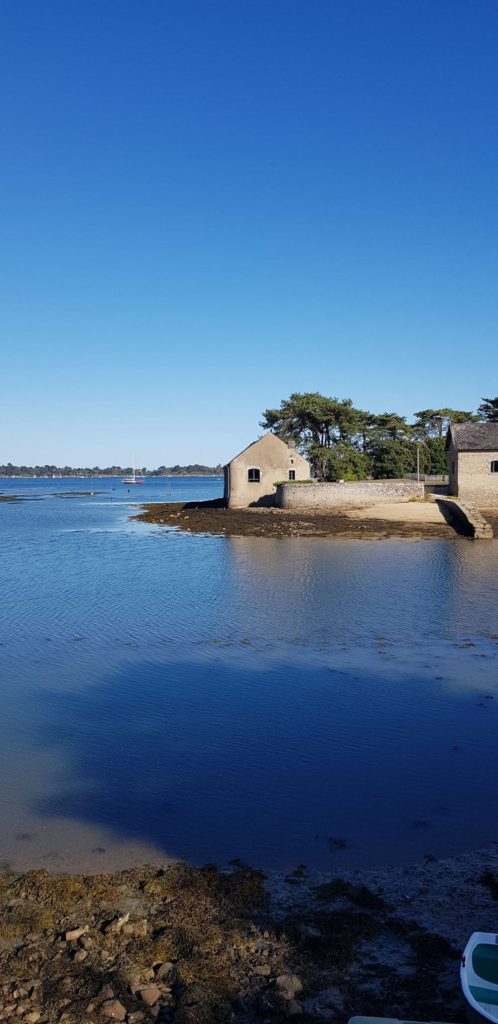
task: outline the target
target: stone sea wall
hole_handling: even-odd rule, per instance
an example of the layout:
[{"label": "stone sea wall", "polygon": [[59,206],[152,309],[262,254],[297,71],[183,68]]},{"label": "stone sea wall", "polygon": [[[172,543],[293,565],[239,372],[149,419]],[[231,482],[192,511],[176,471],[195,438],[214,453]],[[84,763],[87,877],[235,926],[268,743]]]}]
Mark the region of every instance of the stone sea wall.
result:
[{"label": "stone sea wall", "polygon": [[291,483],[277,484],[275,503],[279,508],[288,509],[307,508],[322,509],[348,507],[370,506],[380,503],[395,503],[415,498],[424,498],[424,483],[404,479],[402,480],[364,481],[337,483],[311,483],[307,484]]},{"label": "stone sea wall", "polygon": [[439,505],[444,507],[453,517],[461,523],[468,533],[476,539],[493,539],[494,533],[491,525],[474,506],[452,497],[440,497],[438,496],[436,500]]}]

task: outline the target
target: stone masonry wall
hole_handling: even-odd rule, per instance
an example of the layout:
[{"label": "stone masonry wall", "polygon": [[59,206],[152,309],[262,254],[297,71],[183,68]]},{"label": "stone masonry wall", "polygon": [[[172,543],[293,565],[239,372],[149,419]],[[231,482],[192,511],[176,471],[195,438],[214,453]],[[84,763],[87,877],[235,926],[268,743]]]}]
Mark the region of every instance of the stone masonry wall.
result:
[{"label": "stone masonry wall", "polygon": [[[277,481],[289,479],[289,473],[294,472],[296,480],[308,480],[310,475],[310,464],[304,458],[274,435],[269,432],[230,461],[225,470],[225,481],[224,496],[229,508],[247,507],[253,505],[273,505]],[[252,469],[259,471],[259,480],[254,482],[249,480],[249,471]]]},{"label": "stone masonry wall", "polygon": [[493,529],[490,523],[482,516],[478,510],[469,504],[464,504],[461,500],[451,497],[440,497],[436,499],[438,504],[443,506],[450,514],[454,518],[460,521],[468,533],[476,539],[493,539]]},{"label": "stone masonry wall", "polygon": [[409,480],[386,480],[384,481],[365,481],[338,483],[312,483],[308,484],[286,483],[277,485],[275,504],[283,509],[312,508],[318,509],[369,506],[379,503],[395,503],[424,496],[424,484]]},{"label": "stone masonry wall", "polygon": [[491,473],[491,461],[498,461],[498,451],[494,452],[458,452],[458,473],[455,489],[450,489],[450,493],[456,494],[465,501],[469,501],[478,507],[484,508],[498,504],[498,473]]}]

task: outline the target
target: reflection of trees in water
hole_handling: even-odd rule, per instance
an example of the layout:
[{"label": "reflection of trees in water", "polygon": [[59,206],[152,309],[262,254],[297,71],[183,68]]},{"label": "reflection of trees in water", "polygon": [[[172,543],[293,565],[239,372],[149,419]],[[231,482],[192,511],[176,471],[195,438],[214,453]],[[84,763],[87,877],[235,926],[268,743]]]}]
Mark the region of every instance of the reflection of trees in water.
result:
[{"label": "reflection of trees in water", "polygon": [[441,586],[444,605],[438,609],[439,615],[445,619],[445,633],[461,638],[463,634],[493,634],[498,632],[498,540],[489,540],[475,541],[462,538],[446,546],[445,571]]},{"label": "reflection of trees in water", "polygon": [[[230,600],[248,617],[245,632],[253,628],[265,633],[271,628],[279,635],[288,636],[290,630],[302,636],[349,642],[364,642],[380,634],[394,641],[423,639],[427,632],[444,637],[452,627],[456,610],[465,599],[465,582],[468,574],[465,560],[478,546],[464,542],[348,541],[313,538],[275,538],[227,538],[228,563],[232,571],[227,578]],[[480,627],[480,609],[470,609],[463,628]],[[488,605],[483,619],[492,617],[492,610]],[[490,586],[494,574],[487,567],[487,574]],[[481,573],[473,566],[472,580]],[[495,561],[498,569],[498,544]]]}]

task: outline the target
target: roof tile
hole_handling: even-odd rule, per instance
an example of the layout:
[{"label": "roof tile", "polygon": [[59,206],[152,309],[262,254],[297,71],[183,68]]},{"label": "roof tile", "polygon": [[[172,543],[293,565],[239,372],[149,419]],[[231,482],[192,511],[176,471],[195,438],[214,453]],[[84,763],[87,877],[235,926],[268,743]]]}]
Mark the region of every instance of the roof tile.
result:
[{"label": "roof tile", "polygon": [[459,424],[451,424],[449,430],[448,441],[451,435],[455,449],[461,451],[485,451],[498,450],[498,422],[468,422]]}]

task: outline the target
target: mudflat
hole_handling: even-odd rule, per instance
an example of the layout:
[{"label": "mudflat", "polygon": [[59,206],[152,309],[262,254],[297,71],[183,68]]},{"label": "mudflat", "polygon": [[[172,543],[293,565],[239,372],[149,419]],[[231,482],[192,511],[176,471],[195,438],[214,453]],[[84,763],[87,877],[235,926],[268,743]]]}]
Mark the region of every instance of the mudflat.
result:
[{"label": "mudflat", "polygon": [[173,527],[186,532],[233,536],[294,537],[306,536],[369,539],[452,539],[457,535],[433,502],[409,502],[338,511],[304,510],[295,511],[267,508],[226,509],[221,500],[208,502],[168,503],[145,504],[136,519],[161,526]]}]

